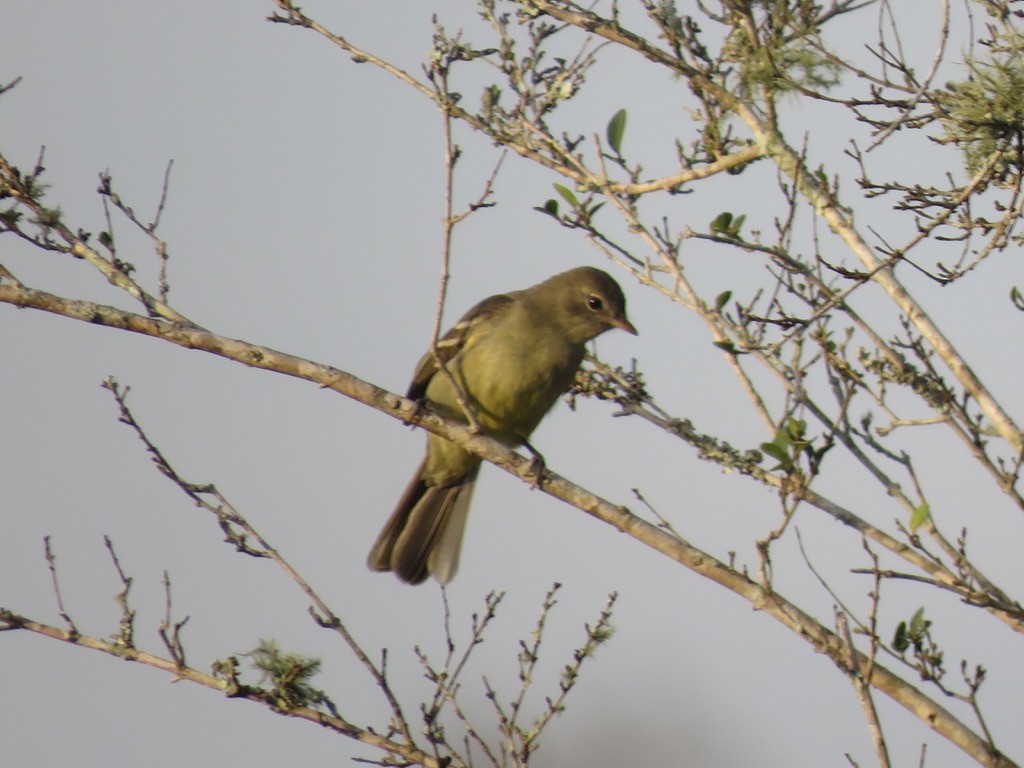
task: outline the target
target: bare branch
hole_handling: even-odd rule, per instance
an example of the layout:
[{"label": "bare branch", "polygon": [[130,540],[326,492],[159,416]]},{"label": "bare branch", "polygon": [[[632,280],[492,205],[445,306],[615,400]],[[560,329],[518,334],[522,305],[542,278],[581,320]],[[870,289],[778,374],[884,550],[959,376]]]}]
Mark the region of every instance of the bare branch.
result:
[{"label": "bare branch", "polygon": [[73,639],[79,636],[78,630],[66,609],[64,605],[56,568],[56,559],[51,547],[51,537],[48,535],[44,537],[44,553],[51,576],[51,580],[55,598],[60,616],[68,626],[68,630],[65,634],[68,639]]},{"label": "bare branch", "polygon": [[[0,630],[24,630],[170,673],[176,679],[187,681],[222,693],[232,698],[243,699],[273,707],[275,703],[272,691],[237,683],[237,678],[209,675],[181,665],[174,659],[167,659],[133,648],[129,648],[93,637],[59,629],[0,608]],[[310,707],[300,706],[288,710],[288,716],[302,719],[337,732],[372,747],[401,756],[412,763],[431,768],[443,768],[433,757],[412,746],[389,739],[354,724],[335,714],[329,714]]]}]

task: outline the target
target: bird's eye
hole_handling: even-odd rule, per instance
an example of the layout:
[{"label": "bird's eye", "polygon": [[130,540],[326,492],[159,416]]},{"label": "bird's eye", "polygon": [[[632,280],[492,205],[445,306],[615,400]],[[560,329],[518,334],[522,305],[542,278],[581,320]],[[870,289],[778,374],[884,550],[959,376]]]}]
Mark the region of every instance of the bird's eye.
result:
[{"label": "bird's eye", "polygon": [[587,304],[590,309],[594,311],[599,311],[603,309],[604,305],[602,300],[597,296],[592,295],[587,299]]}]

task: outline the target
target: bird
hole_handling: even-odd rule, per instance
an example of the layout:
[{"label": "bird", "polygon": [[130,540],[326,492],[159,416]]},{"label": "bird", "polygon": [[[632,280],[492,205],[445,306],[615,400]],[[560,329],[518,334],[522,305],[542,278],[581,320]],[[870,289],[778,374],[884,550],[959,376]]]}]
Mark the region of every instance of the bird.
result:
[{"label": "bird", "polygon": [[[439,415],[470,424],[450,381],[455,379],[481,431],[512,448],[524,446],[542,462],[528,439],[541,420],[572,384],[584,356],[586,343],[614,327],[637,336],[637,331],[626,315],[626,299],[618,283],[607,272],[587,265],[560,273],[532,287],[486,298],[471,308],[436,344],[437,356],[429,351],[420,359],[407,393],[409,399],[428,403]],[[426,454],[372,547],[366,563],[372,571],[392,571],[405,583],[420,584],[432,576],[443,585],[450,581],[457,571],[469,506],[481,459],[439,436],[428,434]],[[447,377],[439,367],[438,358],[451,375]]]}]

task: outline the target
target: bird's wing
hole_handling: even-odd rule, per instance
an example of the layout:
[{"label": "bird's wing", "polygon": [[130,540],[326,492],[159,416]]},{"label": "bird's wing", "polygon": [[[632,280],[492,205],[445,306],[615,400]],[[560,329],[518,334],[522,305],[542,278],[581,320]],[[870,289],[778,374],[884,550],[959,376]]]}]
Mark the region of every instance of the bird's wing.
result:
[{"label": "bird's wing", "polygon": [[446,333],[437,341],[437,358],[430,351],[423,356],[418,364],[406,395],[409,399],[418,400],[423,398],[430,380],[439,371],[438,358],[446,364],[462,350],[476,325],[501,313],[515,300],[512,294],[499,294],[485,299],[474,306]]}]

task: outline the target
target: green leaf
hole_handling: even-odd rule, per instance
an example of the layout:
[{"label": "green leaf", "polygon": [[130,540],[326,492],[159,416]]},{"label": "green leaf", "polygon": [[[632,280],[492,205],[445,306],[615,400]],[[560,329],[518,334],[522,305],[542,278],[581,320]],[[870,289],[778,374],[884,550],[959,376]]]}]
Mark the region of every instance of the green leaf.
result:
[{"label": "green leaf", "polygon": [[760,450],[782,464],[787,465],[790,463],[790,457],[783,447],[774,442],[765,442],[760,445]]},{"label": "green leaf", "polygon": [[908,637],[913,640],[919,640],[930,624],[924,617],[924,607],[922,606],[914,613],[909,624]]},{"label": "green leaf", "polygon": [[579,208],[579,202],[575,195],[571,190],[564,186],[557,183],[553,185],[556,190],[562,197],[562,198],[574,208]]},{"label": "green leaf", "polygon": [[621,143],[623,138],[627,120],[627,112],[623,108],[616,112],[608,123],[606,133],[608,144],[614,153],[621,156]]},{"label": "green leaf", "polygon": [[915,531],[931,519],[930,514],[930,505],[926,502],[924,502],[913,510],[910,520],[910,525],[911,531]]},{"label": "green leaf", "polygon": [[897,626],[894,635],[892,643],[894,650],[901,653],[906,651],[909,647],[909,641],[907,635],[907,627],[906,622],[902,621]]},{"label": "green leaf", "polygon": [[788,436],[794,441],[803,440],[806,432],[806,421],[789,417],[785,425],[785,430]]},{"label": "green leaf", "polygon": [[711,231],[729,238],[735,239],[739,237],[740,231],[746,219],[746,214],[735,216],[730,212],[726,211],[721,213],[712,220],[710,224]]},{"label": "green leaf", "polygon": [[715,303],[715,310],[720,313],[726,304],[728,303],[732,296],[732,292],[729,290],[721,292],[716,298]]},{"label": "green leaf", "polygon": [[732,214],[729,212],[721,212],[710,224],[711,231],[723,234],[729,234],[733,218]]},{"label": "green leaf", "polygon": [[1024,311],[1024,297],[1016,286],[1013,286],[1010,292],[1010,300],[1018,310]]},{"label": "green leaf", "polygon": [[793,440],[784,425],[776,434],[772,442],[781,448],[787,451],[793,447]]},{"label": "green leaf", "polygon": [[548,199],[542,207],[534,207],[535,210],[558,219],[559,217],[559,206],[557,201],[553,199]]}]

